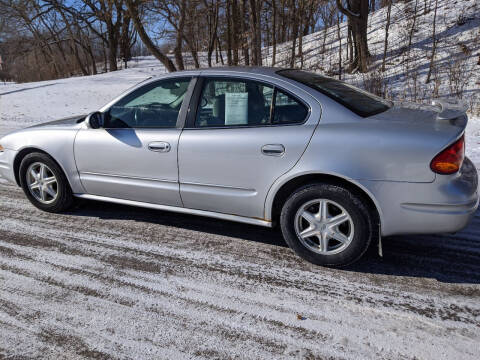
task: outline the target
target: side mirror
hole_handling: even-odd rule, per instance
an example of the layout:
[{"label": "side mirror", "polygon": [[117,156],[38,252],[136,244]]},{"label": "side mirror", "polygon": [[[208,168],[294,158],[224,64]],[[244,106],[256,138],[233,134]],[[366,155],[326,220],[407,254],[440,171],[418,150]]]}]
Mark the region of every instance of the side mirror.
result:
[{"label": "side mirror", "polygon": [[104,114],[98,111],[89,114],[86,119],[86,122],[90,128],[94,129],[98,129],[103,127],[104,125]]}]

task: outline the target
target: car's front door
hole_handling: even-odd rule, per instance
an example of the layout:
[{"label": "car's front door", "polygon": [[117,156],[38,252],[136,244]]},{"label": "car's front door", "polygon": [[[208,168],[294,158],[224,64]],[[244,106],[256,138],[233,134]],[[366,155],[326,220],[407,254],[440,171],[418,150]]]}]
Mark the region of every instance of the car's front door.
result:
[{"label": "car's front door", "polygon": [[318,104],[310,98],[307,102],[292,95],[293,91],[260,81],[236,77],[207,77],[199,79],[191,107],[196,108],[196,112],[191,112],[185,129],[181,135],[179,145],[179,174],[181,195],[185,207],[264,219],[264,202],[269,189],[276,179],[291,169],[300,158],[310,139],[319,120],[320,110]]},{"label": "car's front door", "polygon": [[183,124],[181,119],[186,115],[189,98],[194,86],[192,79],[188,77],[167,79],[149,83],[126,95],[104,112],[104,127],[99,129],[84,128],[78,132],[74,146],[75,158],[81,181],[88,194],[174,206],[182,206],[179,191],[177,157],[178,142]]}]

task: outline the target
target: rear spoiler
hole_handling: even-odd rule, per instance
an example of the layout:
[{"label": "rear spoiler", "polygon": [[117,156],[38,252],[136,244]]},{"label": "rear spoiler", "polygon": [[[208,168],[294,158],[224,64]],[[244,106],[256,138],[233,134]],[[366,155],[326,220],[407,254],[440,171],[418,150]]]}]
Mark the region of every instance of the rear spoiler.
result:
[{"label": "rear spoiler", "polygon": [[464,102],[460,100],[453,99],[445,100],[436,99],[432,101],[432,105],[436,107],[438,110],[437,120],[450,120],[465,116],[468,108],[468,105]]}]

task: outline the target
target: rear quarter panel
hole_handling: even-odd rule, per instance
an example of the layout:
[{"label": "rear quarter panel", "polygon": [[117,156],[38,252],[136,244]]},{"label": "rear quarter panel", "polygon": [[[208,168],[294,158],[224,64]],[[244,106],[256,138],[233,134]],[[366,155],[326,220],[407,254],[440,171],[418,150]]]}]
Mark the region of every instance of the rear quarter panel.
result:
[{"label": "rear quarter panel", "polygon": [[372,180],[418,182],[434,182],[435,174],[430,170],[429,165],[432,159],[445,144],[445,138],[439,133],[404,123],[359,117],[324,96],[321,100],[323,111],[323,116],[304,155],[294,170],[301,172],[311,170],[334,174],[341,174],[342,177],[360,180]]}]

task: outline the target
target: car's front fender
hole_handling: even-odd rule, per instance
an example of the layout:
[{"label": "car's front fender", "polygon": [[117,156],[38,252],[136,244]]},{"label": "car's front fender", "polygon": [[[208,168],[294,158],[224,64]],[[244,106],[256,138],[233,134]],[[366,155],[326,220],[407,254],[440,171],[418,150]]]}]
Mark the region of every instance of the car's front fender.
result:
[{"label": "car's front fender", "polygon": [[1,139],[0,143],[6,150],[9,154],[8,165],[13,173],[17,170],[22,159],[25,155],[34,151],[44,152],[50,156],[57,162],[64,172],[71,186],[73,192],[85,192],[79,179],[74,157],[73,147],[76,134],[79,129],[29,128],[9,134]]}]

